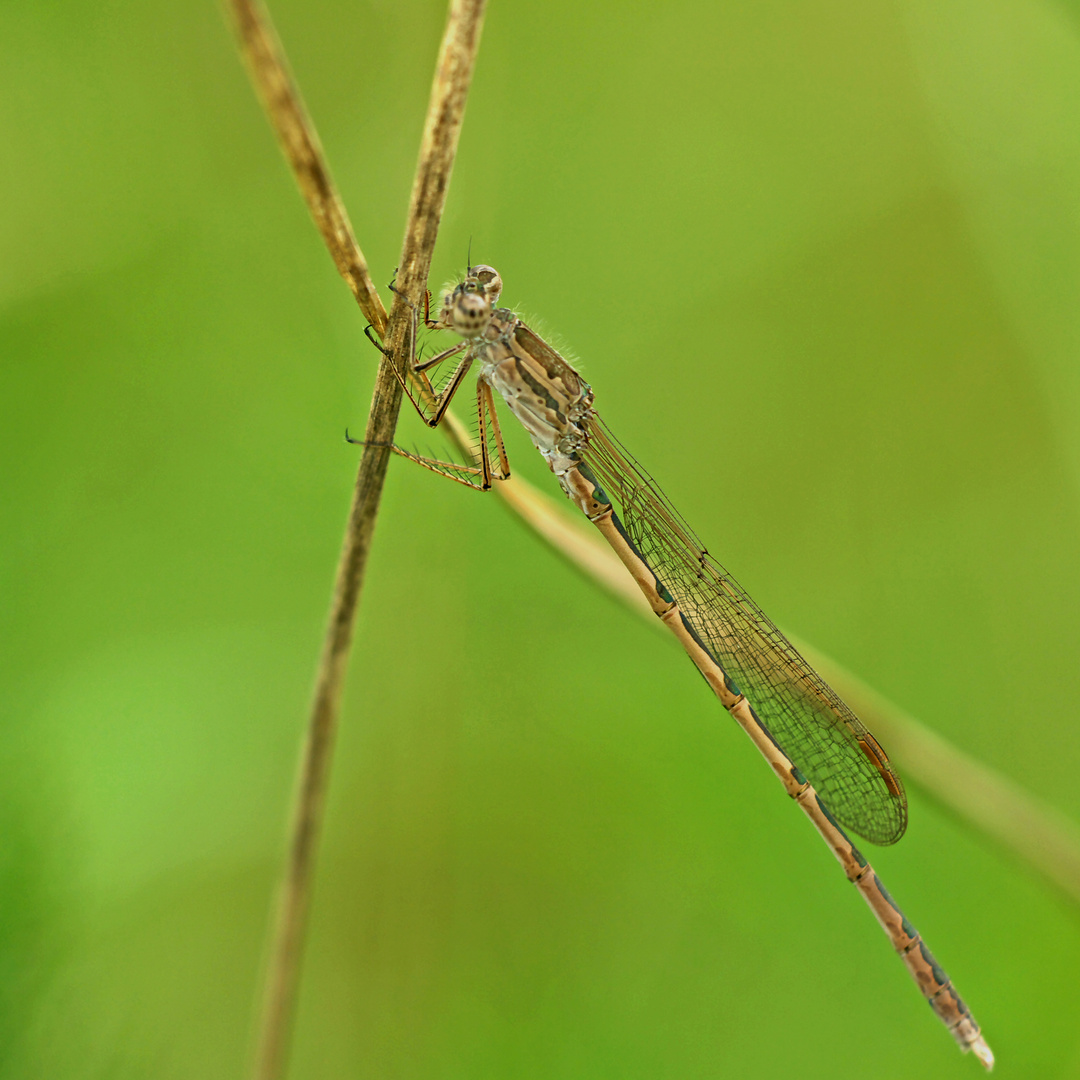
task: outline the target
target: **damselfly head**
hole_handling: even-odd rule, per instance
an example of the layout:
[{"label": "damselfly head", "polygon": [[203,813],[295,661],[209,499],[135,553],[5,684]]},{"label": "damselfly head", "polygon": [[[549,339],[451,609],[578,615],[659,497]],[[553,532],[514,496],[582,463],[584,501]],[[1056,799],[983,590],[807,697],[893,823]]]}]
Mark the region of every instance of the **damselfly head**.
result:
[{"label": "damselfly head", "polygon": [[498,273],[490,266],[470,267],[465,279],[452,290],[444,295],[439,321],[441,326],[467,338],[479,336],[487,326],[495,303],[501,292],[502,283]]}]

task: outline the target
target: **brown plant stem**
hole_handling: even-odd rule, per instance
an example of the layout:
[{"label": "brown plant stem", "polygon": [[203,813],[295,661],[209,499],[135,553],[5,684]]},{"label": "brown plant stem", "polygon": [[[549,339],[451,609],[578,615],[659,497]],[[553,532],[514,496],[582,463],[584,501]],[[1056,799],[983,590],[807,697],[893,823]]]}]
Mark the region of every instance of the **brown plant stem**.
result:
[{"label": "brown plant stem", "polygon": [[318,138],[287,71],[284,55],[266,12],[253,0],[229,0],[249,70],[313,217],[338,268],[376,332],[387,339],[388,347],[378,370],[359,469],[339,563],[294,800],[287,863],[281,884],[264,985],[262,1012],[252,1076],[256,1080],[279,1080],[285,1073],[297,991],[307,912],[343,685],[366,563],[402,398],[401,384],[392,364],[403,370],[413,309],[425,287],[456,150],[481,31],[485,0],[453,0],[437,62],[397,278],[397,295],[388,321],[322,154]]},{"label": "brown plant stem", "polygon": [[364,315],[382,337],[386,332],[387,314],[371,278],[366,261],[356,240],[345,209],[329,172],[318,136],[290,74],[286,58],[268,13],[258,0],[227,0],[243,56],[258,96],[276,133],[280,145],[316,226],[323,238],[340,274],[349,286]]}]

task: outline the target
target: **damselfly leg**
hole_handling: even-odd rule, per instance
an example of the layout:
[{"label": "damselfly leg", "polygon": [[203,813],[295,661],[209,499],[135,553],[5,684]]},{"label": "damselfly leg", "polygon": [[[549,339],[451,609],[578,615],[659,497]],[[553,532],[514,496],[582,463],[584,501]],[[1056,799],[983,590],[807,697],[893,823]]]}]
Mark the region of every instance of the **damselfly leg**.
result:
[{"label": "damselfly leg", "polygon": [[[391,290],[404,298],[411,309],[410,329],[406,348],[407,356],[403,372],[394,364],[394,372],[405,393],[418,413],[429,427],[437,427],[473,363],[473,357],[467,353],[459,362],[441,389],[437,390],[427,373],[448,359],[468,349],[469,342],[464,340],[425,361],[417,361],[417,343],[419,316],[418,306],[391,285]],[[385,356],[390,355],[386,348],[373,334],[370,325],[365,331],[366,336]],[[439,326],[429,318],[429,294],[425,292],[424,324],[433,329]]]},{"label": "damselfly leg", "polygon": [[[394,371],[406,395],[428,427],[436,428],[441,422],[452,400],[474,362],[476,341],[466,338],[424,361],[418,359],[416,349],[419,314],[418,305],[405,298],[412,312],[404,374],[394,365]],[[418,454],[393,444],[391,448],[397,455],[466,486],[479,490],[490,490],[493,480],[506,480],[510,475],[508,459],[490,385],[482,376],[477,382],[476,408],[478,437],[475,452],[479,465],[464,465]],[[440,364],[463,351],[464,355],[441,388],[437,390],[427,374]],[[430,319],[430,292],[424,291],[424,324],[430,329],[446,329],[443,321]],[[383,354],[389,356],[387,349],[372,335],[370,327],[364,332]]]}]

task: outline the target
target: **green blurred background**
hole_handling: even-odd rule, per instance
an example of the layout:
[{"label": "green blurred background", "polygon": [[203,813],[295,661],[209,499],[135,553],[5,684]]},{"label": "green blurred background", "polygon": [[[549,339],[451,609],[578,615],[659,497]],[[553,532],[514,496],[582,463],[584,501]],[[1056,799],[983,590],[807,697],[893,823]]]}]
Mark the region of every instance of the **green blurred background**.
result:
[{"label": "green blurred background", "polygon": [[[606,418],[774,619],[833,656],[962,747],[1079,819],[1076,680],[1080,647],[1080,243],[1080,6],[1064,0],[775,0],[757,5],[492,2],[435,265],[436,286],[473,258],[501,269],[506,299],[579,360]],[[0,401],[3,445],[0,851],[0,1074],[6,1079],[241,1077],[297,751],[357,457],[341,433],[364,422],[376,362],[360,315],[315,234],[214,4],[10,0],[0,8]],[[336,760],[296,1033],[294,1078],[972,1077],[980,1071],[937,1024],[837,866],[681,655],[543,548],[498,502],[393,462],[365,590]],[[908,837],[873,862],[973,1006],[1007,1077],[1080,1077],[1078,913],[915,789]],[[394,271],[443,10],[439,2],[276,2],[271,7],[379,285]],[[515,468],[551,491],[555,486],[523,435],[509,432]],[[410,417],[401,438],[443,449]]]}]

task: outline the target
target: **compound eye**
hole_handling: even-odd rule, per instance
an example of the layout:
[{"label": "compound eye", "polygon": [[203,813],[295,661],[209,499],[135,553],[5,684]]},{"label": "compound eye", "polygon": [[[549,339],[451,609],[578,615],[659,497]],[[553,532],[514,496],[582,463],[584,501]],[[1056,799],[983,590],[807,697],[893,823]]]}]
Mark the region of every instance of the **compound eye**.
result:
[{"label": "compound eye", "polygon": [[493,267],[486,265],[481,265],[473,268],[471,277],[482,287],[485,294],[493,304],[502,292],[502,284],[500,276]]}]

